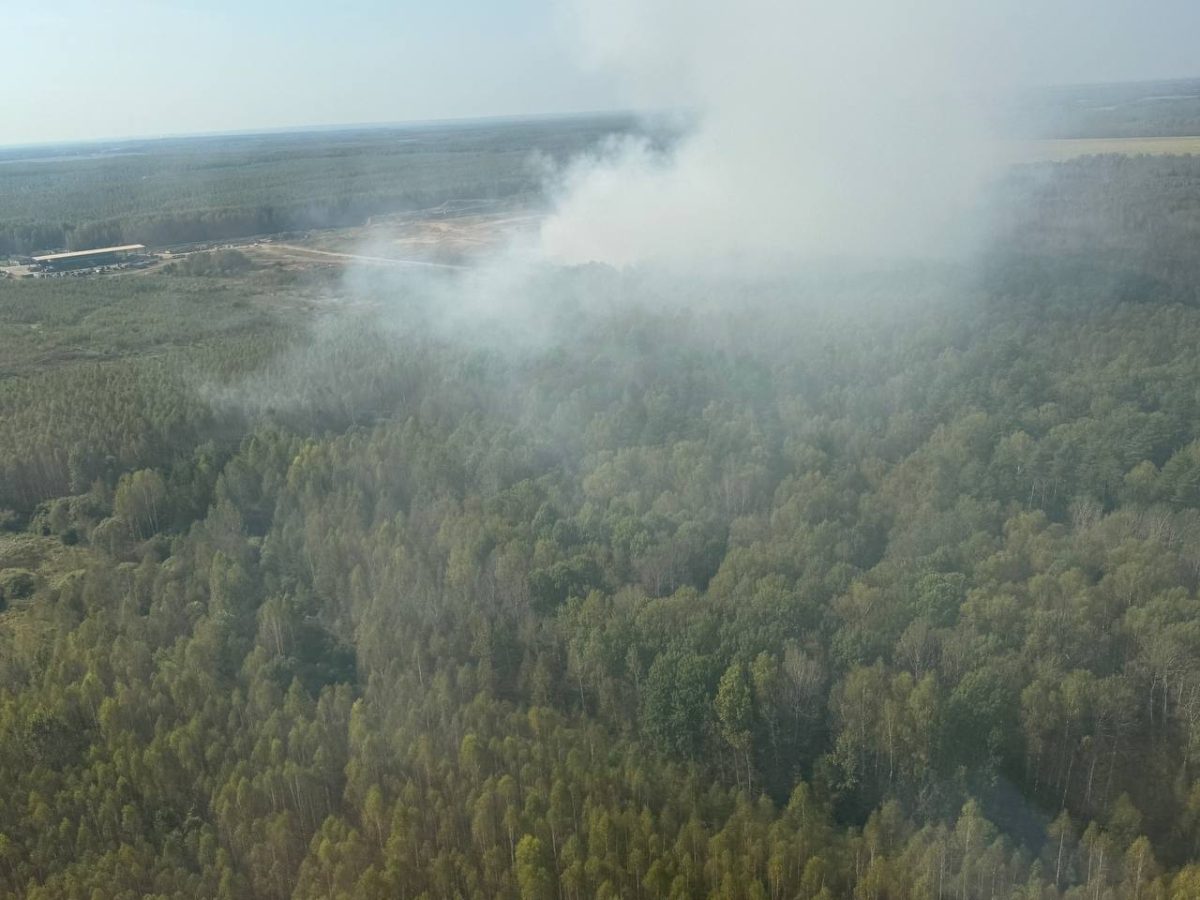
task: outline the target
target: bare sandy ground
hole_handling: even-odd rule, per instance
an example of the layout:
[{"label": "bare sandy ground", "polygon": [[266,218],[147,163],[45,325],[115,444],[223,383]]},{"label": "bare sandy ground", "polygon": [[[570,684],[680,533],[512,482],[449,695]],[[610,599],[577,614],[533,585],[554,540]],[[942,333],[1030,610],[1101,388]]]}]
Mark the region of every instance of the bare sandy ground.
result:
[{"label": "bare sandy ground", "polygon": [[350,262],[362,262],[402,267],[419,267],[443,269],[460,269],[464,266],[429,261],[357,254],[324,250],[288,244],[271,243],[259,245],[259,250],[267,254],[298,254],[305,256],[329,257]]}]

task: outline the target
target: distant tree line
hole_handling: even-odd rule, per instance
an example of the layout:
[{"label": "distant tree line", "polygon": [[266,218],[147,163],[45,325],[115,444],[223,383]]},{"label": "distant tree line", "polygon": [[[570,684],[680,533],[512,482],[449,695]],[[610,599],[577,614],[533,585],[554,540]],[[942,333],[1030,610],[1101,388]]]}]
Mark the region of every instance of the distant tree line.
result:
[{"label": "distant tree line", "polygon": [[61,248],[72,250],[126,243],[166,244],[209,241],[314,228],[362,225],[370,216],[435,207],[448,201],[536,199],[543,183],[540,160],[566,161],[614,132],[627,132],[639,126],[630,117],[612,116],[576,120],[481,123],[361,131],[138,143],[124,152],[84,159],[8,159],[0,169],[0,254],[27,254]]}]

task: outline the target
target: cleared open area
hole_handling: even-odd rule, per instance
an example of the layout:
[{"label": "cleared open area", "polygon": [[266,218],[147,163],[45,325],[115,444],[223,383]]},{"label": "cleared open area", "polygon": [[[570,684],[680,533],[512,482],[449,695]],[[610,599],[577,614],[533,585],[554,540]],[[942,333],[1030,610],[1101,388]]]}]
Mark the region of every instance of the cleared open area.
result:
[{"label": "cleared open area", "polygon": [[1184,137],[1082,138],[1017,142],[1007,145],[1005,157],[1013,163],[1042,162],[1060,161],[1084,156],[1114,154],[1131,156],[1144,155],[1191,155],[1200,154],[1200,136]]}]

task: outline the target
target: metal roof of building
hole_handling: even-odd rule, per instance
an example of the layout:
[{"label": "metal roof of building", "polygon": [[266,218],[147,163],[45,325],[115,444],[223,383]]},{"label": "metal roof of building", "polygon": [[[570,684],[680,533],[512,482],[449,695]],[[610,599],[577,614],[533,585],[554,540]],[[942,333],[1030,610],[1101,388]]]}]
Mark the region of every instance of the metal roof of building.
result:
[{"label": "metal roof of building", "polygon": [[141,250],[145,250],[145,245],[138,244],[120,246],[62,253],[33,257],[34,262],[42,263],[111,253]]}]

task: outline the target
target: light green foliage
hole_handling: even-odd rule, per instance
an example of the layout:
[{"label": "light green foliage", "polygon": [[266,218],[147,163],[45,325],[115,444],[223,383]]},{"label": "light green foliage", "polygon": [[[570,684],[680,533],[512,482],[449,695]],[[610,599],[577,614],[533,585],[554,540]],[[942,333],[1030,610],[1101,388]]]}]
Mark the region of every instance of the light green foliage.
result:
[{"label": "light green foliage", "polygon": [[[458,341],[410,323],[431,312],[410,302],[404,322],[348,310],[308,335],[258,295],[268,273],[203,278],[216,297],[206,321],[161,322],[101,363],[59,356],[85,317],[106,335],[177,283],[184,310],[202,294],[191,277],[147,278],[126,297],[23,284],[4,321],[43,325],[48,357],[27,351],[0,385],[0,505],[9,510],[0,546],[0,798],[0,894],[42,899],[79,897],[586,898],[594,897],[1131,900],[1196,897],[1200,846],[1200,496],[1194,488],[1200,421],[1200,309],[1117,292],[1005,258],[984,279],[965,282],[939,268],[758,285],[706,284],[686,310],[652,305],[662,287],[644,274],[592,268],[549,275],[537,285],[543,340],[516,347]],[[627,307],[584,303],[597,295],[638,300]]]}]

